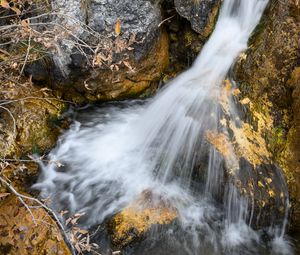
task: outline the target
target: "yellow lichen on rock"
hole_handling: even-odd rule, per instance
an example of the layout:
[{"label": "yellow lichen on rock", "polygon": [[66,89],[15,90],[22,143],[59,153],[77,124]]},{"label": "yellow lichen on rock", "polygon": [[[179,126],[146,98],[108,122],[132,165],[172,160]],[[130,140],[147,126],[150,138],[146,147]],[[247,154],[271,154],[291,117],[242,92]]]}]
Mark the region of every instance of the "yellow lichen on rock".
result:
[{"label": "yellow lichen on rock", "polygon": [[225,134],[220,133],[220,134],[215,133],[211,131],[207,131],[206,134],[207,141],[214,145],[217,150],[225,157],[226,157],[230,154],[231,150],[231,146],[230,142],[228,138]]},{"label": "yellow lichen on rock", "polygon": [[226,134],[222,133],[213,132],[210,130],[208,130],[205,136],[207,141],[214,146],[219,153],[224,157],[227,169],[229,174],[234,175],[239,168],[239,164],[234,152],[234,149],[231,142]]},{"label": "yellow lichen on rock", "polygon": [[230,121],[229,127],[233,131],[234,135],[234,144],[236,148],[236,151],[240,157],[243,157],[249,161],[254,167],[261,164],[265,163],[272,157],[268,150],[265,139],[262,136],[261,130],[255,131],[252,126],[247,123],[242,123],[242,127],[237,127],[233,121]]},{"label": "yellow lichen on rock", "polygon": [[[256,166],[263,163],[267,163],[264,161],[271,158],[271,155],[268,149],[265,138],[264,134],[267,132],[271,132],[273,123],[273,119],[267,114],[267,110],[265,114],[255,111],[254,107],[249,98],[244,98],[239,101],[243,105],[248,105],[254,122],[255,122],[257,128],[254,130],[253,125],[240,120],[238,126],[235,120],[228,121],[228,127],[233,133],[233,138],[231,142],[234,148],[235,148],[235,152],[238,157],[243,157],[249,161],[253,166]],[[220,94],[220,103],[223,109],[226,114],[230,115],[230,110],[231,98],[239,95],[229,80],[225,80]],[[223,119],[221,124],[224,123]]]},{"label": "yellow lichen on rock", "polygon": [[0,254],[15,255],[15,254],[30,255],[37,255],[41,254],[54,255],[69,255],[71,253],[63,240],[62,236],[56,224],[43,208],[31,208],[32,213],[36,222],[35,226],[32,216],[28,211],[15,196],[11,195],[10,197],[0,202]]},{"label": "yellow lichen on rock", "polygon": [[171,206],[168,201],[160,200],[156,201],[150,191],[145,191],[137,200],[133,202],[112,218],[110,222],[112,234],[112,242],[116,245],[122,247],[127,245],[136,239],[139,238],[154,225],[160,225],[169,224],[173,222],[177,217],[177,213],[176,209]]}]

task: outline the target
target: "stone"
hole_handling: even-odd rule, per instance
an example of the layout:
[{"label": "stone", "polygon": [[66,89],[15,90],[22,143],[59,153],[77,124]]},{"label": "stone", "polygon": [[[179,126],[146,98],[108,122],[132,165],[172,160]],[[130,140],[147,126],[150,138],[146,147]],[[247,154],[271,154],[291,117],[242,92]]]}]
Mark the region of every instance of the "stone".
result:
[{"label": "stone", "polygon": [[177,213],[176,209],[171,206],[169,202],[162,199],[157,199],[151,191],[146,190],[134,201],[120,212],[113,217],[108,223],[111,234],[112,243],[119,248],[123,248],[142,238],[145,233],[150,230],[152,226],[157,225],[167,225],[172,223],[177,217]]},{"label": "stone", "polygon": [[207,37],[213,30],[213,29],[221,2],[220,0],[175,0],[174,2],[177,12],[183,17],[189,20],[191,24],[193,30],[198,33],[203,35],[203,37]]}]

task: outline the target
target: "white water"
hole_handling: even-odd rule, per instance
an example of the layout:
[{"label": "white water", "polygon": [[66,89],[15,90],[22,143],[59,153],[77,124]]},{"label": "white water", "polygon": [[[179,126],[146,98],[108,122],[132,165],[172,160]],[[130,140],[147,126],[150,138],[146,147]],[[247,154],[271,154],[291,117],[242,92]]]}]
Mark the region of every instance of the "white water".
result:
[{"label": "white water", "polygon": [[[70,213],[85,212],[86,216],[84,224],[88,226],[102,222],[108,217],[119,211],[138,197],[144,190],[150,190],[157,196],[168,200],[177,208],[182,228],[192,241],[185,250],[186,254],[201,254],[203,243],[210,243],[213,255],[228,251],[232,254],[239,254],[235,247],[248,247],[249,253],[242,254],[258,254],[254,244],[259,243],[260,233],[251,229],[249,221],[249,203],[247,199],[240,196],[236,187],[232,184],[228,185],[223,205],[217,206],[212,201],[212,197],[221,193],[221,186],[224,175],[219,155],[212,146],[208,146],[203,134],[207,130],[217,130],[220,112],[217,104],[211,98],[212,94],[218,93],[223,80],[237,57],[247,48],[247,41],[251,33],[259,21],[268,0],[224,0],[214,32],[191,68],[175,79],[144,105],[134,104],[126,108],[111,107],[95,110],[86,121],[74,123],[69,131],[61,137],[57,146],[49,155],[50,164],[42,166],[42,173],[35,187],[41,190],[43,196],[52,198],[53,205],[57,210],[68,209]],[[207,171],[203,189],[194,192],[193,173],[199,158],[206,153],[209,158]],[[275,235],[283,244],[275,246],[277,254],[291,254],[291,250],[286,247],[283,234]],[[65,167],[58,167],[57,162],[61,163]]]}]

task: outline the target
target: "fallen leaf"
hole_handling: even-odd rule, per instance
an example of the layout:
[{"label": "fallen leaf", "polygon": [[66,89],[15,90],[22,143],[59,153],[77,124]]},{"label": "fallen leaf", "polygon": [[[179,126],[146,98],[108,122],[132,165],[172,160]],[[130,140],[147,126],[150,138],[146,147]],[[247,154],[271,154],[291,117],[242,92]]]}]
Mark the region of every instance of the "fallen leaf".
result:
[{"label": "fallen leaf", "polygon": [[21,13],[20,9],[14,6],[14,7],[9,8],[16,13],[18,15],[22,14]]},{"label": "fallen leaf", "polygon": [[0,193],[0,198],[2,198],[10,195],[10,193]]},{"label": "fallen leaf", "polygon": [[120,35],[121,31],[121,22],[119,18],[118,18],[115,24],[115,35],[118,36]]},{"label": "fallen leaf", "polygon": [[5,0],[0,0],[0,6],[4,8],[9,9],[10,8],[9,3]]}]

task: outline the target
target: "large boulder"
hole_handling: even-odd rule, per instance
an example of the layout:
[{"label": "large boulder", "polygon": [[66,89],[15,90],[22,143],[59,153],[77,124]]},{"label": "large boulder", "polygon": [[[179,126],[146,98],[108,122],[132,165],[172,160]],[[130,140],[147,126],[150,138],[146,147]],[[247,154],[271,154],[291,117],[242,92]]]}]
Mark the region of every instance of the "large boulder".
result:
[{"label": "large boulder", "polygon": [[[107,100],[134,96],[146,91],[154,82],[159,80],[162,72],[168,63],[168,38],[159,25],[162,19],[159,5],[147,0],[121,1],[109,0],[76,1],[72,0],[56,1],[52,2],[52,7],[56,14],[51,16],[52,27],[47,27],[56,33],[56,44],[52,46],[46,44],[52,52],[50,61],[41,61],[28,66],[26,70],[27,74],[40,81],[47,80],[52,75],[51,82],[54,87],[58,87],[70,97],[83,96],[89,100]],[[45,69],[45,77],[41,77],[41,67]]]}]

